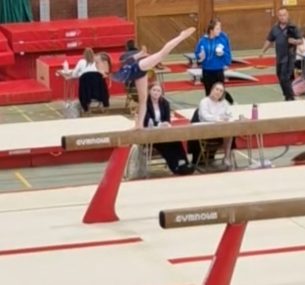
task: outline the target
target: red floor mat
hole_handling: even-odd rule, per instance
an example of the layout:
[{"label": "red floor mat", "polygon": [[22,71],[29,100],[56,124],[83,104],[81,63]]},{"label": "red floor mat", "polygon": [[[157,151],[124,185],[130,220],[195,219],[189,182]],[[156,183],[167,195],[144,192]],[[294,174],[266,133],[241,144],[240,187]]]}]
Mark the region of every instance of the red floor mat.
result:
[{"label": "red floor mat", "polygon": [[[256,77],[260,81],[254,82],[255,81],[237,80],[235,79],[230,81],[226,83],[226,86],[246,86],[261,85],[274,84],[278,83],[278,78],[274,75],[261,75]],[[164,85],[165,91],[169,92],[172,91],[179,91],[196,90],[203,89],[202,85],[200,84],[196,85],[195,86],[191,80],[186,80],[184,81],[177,81],[165,82]]]},{"label": "red floor mat", "polygon": [[10,81],[0,82],[0,105],[4,105],[23,104],[28,103],[49,102],[51,99],[51,90],[46,87],[40,83],[33,79],[29,79],[25,80],[16,80]]},{"label": "red floor mat", "polygon": [[8,44],[6,37],[0,32],[0,66],[11,65],[15,63],[14,55]]},{"label": "red floor mat", "polygon": [[274,66],[276,64],[275,57],[267,57],[263,58],[245,58],[245,60],[249,62],[250,65],[256,67],[254,66],[260,67],[267,66]]},{"label": "red floor mat", "polygon": [[47,22],[40,22],[4,24],[0,26],[0,28],[7,38],[12,48],[15,53],[26,52],[32,53],[37,52],[67,50],[81,50],[88,46],[95,48],[124,47],[127,40],[134,38],[134,23],[115,16],[104,17],[85,19],[76,19],[62,20]]},{"label": "red floor mat", "polygon": [[[233,63],[230,67],[230,69],[234,69],[248,67],[261,68],[265,68],[273,66],[275,66],[275,58],[273,57],[268,57],[264,58],[245,58],[244,60],[248,62],[249,62],[249,64],[237,63]],[[165,65],[170,68],[172,73],[177,73],[184,72],[189,68],[190,68],[189,64],[186,62],[187,63],[182,63],[174,64],[176,63],[170,64]]]},{"label": "red floor mat", "polygon": [[13,65],[15,62],[14,54],[9,50],[5,51],[0,51],[0,66]]}]

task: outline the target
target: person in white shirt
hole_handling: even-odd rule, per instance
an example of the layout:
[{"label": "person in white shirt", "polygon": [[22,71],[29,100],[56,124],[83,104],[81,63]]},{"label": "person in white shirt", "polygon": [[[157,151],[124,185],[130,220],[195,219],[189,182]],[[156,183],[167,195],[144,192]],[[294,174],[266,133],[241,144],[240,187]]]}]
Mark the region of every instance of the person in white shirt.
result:
[{"label": "person in white shirt", "polygon": [[210,122],[225,121],[229,120],[230,116],[229,107],[229,103],[225,100],[224,99],[224,93],[225,91],[224,86],[222,82],[216,82],[212,87],[209,97],[206,97],[201,100],[199,106],[199,117],[200,121],[205,122]]},{"label": "person in white shirt", "polygon": [[72,72],[72,76],[73,78],[77,78],[81,77],[81,75],[87,72],[93,72],[98,71],[97,68],[96,64],[94,50],[93,52],[92,48],[87,48],[84,50],[83,57],[83,58],[78,61],[75,67]]},{"label": "person in white shirt", "polygon": [[[229,108],[229,103],[225,99],[225,88],[223,82],[216,82],[212,87],[210,94],[206,97],[202,99],[199,105],[198,115],[201,122],[220,122],[229,121],[231,114]],[[227,166],[231,166],[231,152],[232,138],[224,138],[223,140],[225,153],[224,164]]]},{"label": "person in white shirt", "polygon": [[79,61],[74,70],[73,77],[79,77],[79,99],[83,110],[86,112],[92,107],[93,108],[99,107],[104,112],[104,108],[108,108],[110,104],[109,99],[109,88],[111,84],[110,78],[111,72],[111,58],[107,53],[103,52],[100,53],[96,56],[91,48],[86,48],[84,52],[84,58]]}]

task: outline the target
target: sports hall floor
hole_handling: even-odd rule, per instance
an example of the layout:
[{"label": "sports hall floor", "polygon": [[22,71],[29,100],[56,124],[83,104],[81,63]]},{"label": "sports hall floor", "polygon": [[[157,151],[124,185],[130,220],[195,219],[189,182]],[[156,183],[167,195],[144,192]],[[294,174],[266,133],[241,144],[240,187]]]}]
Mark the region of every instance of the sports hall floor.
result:
[{"label": "sports hall floor", "polygon": [[[208,175],[199,175],[123,182],[115,205],[120,222],[87,225],[81,222],[83,215],[101,177],[106,163],[94,163],[63,166],[0,170],[0,221],[1,228],[0,249],[0,283],[7,285],[53,285],[57,284],[78,285],[90,284],[115,285],[201,285],[208,271],[225,225],[166,230],[160,229],[157,219],[158,212],[163,209],[200,206],[203,200],[207,204],[215,204],[297,197],[304,197],[303,179],[305,166],[272,168],[266,170],[227,172]],[[305,217],[249,222],[231,285],[305,285],[304,265],[305,261]],[[0,107],[1,123],[60,119],[64,117],[64,102],[56,102],[47,104]],[[283,101],[277,85],[228,88],[230,92],[239,104],[256,102]],[[166,94],[175,109],[197,106],[202,94],[201,90]],[[288,166],[292,164],[291,158],[303,151],[303,146],[291,148],[282,156],[285,150],[281,147],[267,150],[265,155],[270,159],[281,156],[272,162],[277,166]],[[252,74],[274,72],[273,68],[263,69],[248,69],[243,71]],[[246,152],[237,152],[238,166],[246,165]],[[235,53],[239,56],[253,56],[258,51],[248,51],[241,53]],[[184,60],[180,54],[168,58],[173,61]],[[160,175],[160,169],[153,169],[152,177]],[[186,74],[166,75],[184,78]],[[122,104],[124,97],[112,103]]]},{"label": "sports hall floor", "polygon": [[[50,167],[42,167],[4,170],[0,170],[0,191],[10,191],[42,189],[75,185],[85,185],[99,183],[105,164],[106,163],[87,163],[83,164],[69,165]],[[60,101],[45,104],[19,105],[4,107],[0,107],[0,123],[4,124],[18,122],[37,121],[63,119],[65,116],[64,104]],[[258,86],[228,87],[229,92],[231,93],[238,104],[243,104],[278,101],[283,101],[278,85],[256,85]],[[197,106],[202,96],[202,90],[192,90],[190,91],[169,92],[165,95],[170,101],[173,109],[193,108]],[[292,164],[291,159],[297,154],[301,152],[303,147],[291,146],[288,152],[283,147],[268,149],[266,153],[269,160],[278,157],[273,163],[277,166],[284,166]],[[255,75],[262,74],[270,74],[274,73],[274,67],[269,67],[264,69],[248,68],[239,69],[242,72]],[[241,51],[234,52],[234,56],[239,57],[254,57],[260,52],[257,50]],[[189,78],[186,73],[165,74],[165,80],[180,80]],[[186,62],[186,59],[181,55],[176,54],[169,56],[165,62]],[[242,152],[237,152],[237,160],[240,167],[246,164],[246,153]],[[158,166],[152,169],[151,177],[167,174],[162,166],[161,170]],[[112,105],[123,106],[125,98],[114,98],[111,102]],[[271,50],[270,55],[274,52]],[[285,151],[285,155],[281,156]]]}]

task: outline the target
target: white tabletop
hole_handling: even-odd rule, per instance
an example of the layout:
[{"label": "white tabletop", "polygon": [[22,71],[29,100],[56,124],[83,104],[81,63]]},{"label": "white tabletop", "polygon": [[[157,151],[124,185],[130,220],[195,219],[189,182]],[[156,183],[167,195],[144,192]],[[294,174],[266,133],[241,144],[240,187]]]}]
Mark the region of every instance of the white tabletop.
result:
[{"label": "white tabletop", "polygon": [[61,136],[83,134],[88,134],[98,132],[120,131],[132,128],[134,122],[120,115],[115,116],[106,116],[85,118],[69,119],[35,122],[28,122],[8,124],[4,124],[0,125],[0,132],[1,136],[0,145],[0,151],[5,151],[38,148],[61,146]]},{"label": "white tabletop", "polygon": [[[301,100],[295,100],[297,101],[279,102],[262,103],[258,104],[258,113],[259,119],[267,119],[286,118],[290,118],[294,117],[305,116],[305,101]],[[232,114],[232,120],[238,120],[241,114],[245,117],[250,119],[251,117],[252,104],[245,104],[241,105],[234,105],[230,106],[230,110]],[[174,112],[188,119],[191,119],[196,108],[189,108],[187,109],[177,110]]]}]

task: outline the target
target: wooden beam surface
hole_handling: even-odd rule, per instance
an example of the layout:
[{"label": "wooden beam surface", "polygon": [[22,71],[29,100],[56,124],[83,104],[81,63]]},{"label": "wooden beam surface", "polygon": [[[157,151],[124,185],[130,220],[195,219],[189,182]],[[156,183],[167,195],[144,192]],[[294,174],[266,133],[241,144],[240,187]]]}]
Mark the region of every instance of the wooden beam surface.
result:
[{"label": "wooden beam surface", "polygon": [[160,212],[159,217],[159,222],[161,227],[166,229],[169,228],[173,228],[216,224],[223,223],[238,224],[253,220],[284,218],[300,216],[305,216],[305,197],[303,198],[297,198],[280,200],[262,201],[253,202],[211,206],[182,209],[165,210]]},{"label": "wooden beam surface", "polygon": [[305,116],[300,117],[257,120],[243,120],[231,122],[226,122],[206,124],[198,124],[179,126],[175,126],[168,128],[158,128],[135,130],[130,130],[110,132],[105,132],[83,135],[76,135],[66,136],[62,138],[62,147],[68,151],[88,149],[96,149],[110,147],[117,147],[135,144],[145,144],[178,141],[182,141],[223,137],[245,136],[259,134],[267,134],[288,132],[301,131],[305,130]]}]

